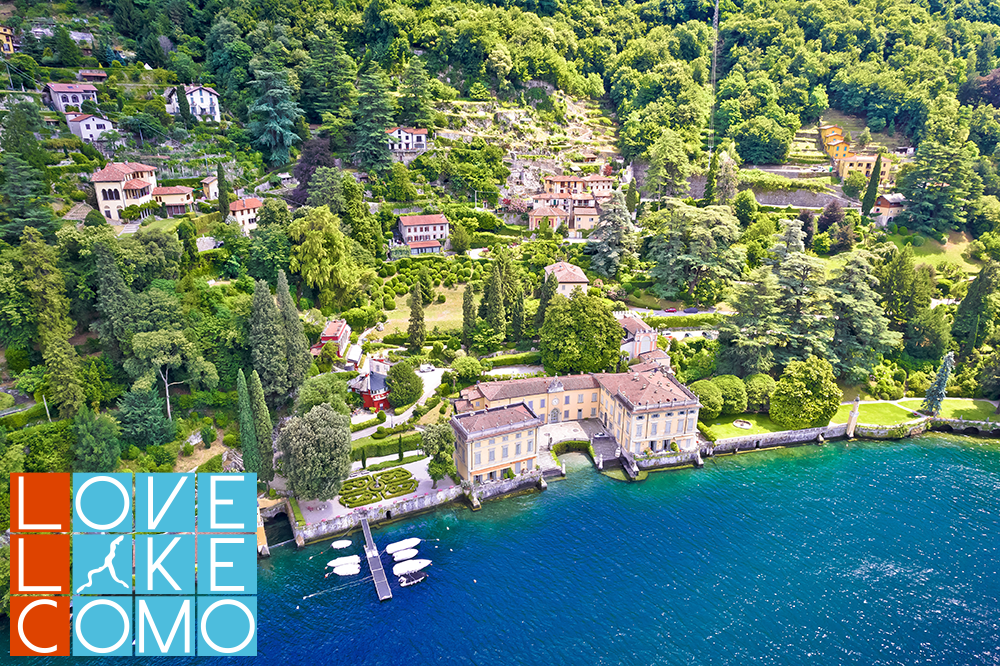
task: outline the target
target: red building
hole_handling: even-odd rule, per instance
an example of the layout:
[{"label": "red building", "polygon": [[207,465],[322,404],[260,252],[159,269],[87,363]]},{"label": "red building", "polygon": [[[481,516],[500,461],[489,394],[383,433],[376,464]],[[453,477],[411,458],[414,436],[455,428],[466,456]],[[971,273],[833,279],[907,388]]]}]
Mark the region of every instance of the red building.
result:
[{"label": "red building", "polygon": [[390,406],[388,399],[389,391],[386,385],[387,373],[392,364],[384,357],[366,358],[359,375],[348,383],[349,388],[362,397],[364,406],[371,411],[389,410]]},{"label": "red building", "polygon": [[318,356],[327,342],[333,342],[337,348],[337,354],[339,358],[344,358],[350,342],[351,329],[345,320],[334,320],[327,323],[320,336],[318,343],[311,348],[312,356]]}]

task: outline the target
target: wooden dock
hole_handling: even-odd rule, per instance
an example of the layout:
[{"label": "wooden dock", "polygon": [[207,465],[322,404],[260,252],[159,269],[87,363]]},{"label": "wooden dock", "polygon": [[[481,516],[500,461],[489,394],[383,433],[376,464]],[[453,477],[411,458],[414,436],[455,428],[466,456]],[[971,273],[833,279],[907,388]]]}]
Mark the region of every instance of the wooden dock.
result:
[{"label": "wooden dock", "polygon": [[379,551],[374,542],[371,533],[370,527],[367,518],[362,518],[362,526],[365,539],[365,552],[378,596],[380,601],[390,600],[392,596],[385,572],[382,566]]}]

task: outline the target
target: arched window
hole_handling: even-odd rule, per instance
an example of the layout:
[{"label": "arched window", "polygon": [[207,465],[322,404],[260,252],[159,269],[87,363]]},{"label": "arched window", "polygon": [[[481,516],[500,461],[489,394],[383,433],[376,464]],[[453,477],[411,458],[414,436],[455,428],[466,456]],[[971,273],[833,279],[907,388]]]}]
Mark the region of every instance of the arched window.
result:
[{"label": "arched window", "polygon": [[121,198],[120,192],[118,190],[114,190],[114,199],[116,200],[120,200]]},{"label": "arched window", "polygon": [[66,95],[62,95],[61,98],[61,100],[64,104],[69,102],[69,100],[67,96]]},{"label": "arched window", "polygon": [[112,215],[110,208],[105,208],[104,210],[104,214],[106,218],[110,219]]},{"label": "arched window", "polygon": [[79,102],[79,98],[77,95],[73,95],[72,98],[73,103],[75,104]]}]

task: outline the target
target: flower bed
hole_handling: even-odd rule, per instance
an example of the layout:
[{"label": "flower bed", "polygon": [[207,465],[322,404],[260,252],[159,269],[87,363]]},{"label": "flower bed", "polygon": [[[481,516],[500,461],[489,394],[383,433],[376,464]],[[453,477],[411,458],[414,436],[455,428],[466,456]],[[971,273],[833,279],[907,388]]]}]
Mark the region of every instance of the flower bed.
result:
[{"label": "flower bed", "polygon": [[376,474],[363,476],[350,479],[344,482],[339,500],[346,508],[353,508],[377,502],[386,499],[393,499],[416,491],[418,483],[409,471],[399,468],[395,468]]}]

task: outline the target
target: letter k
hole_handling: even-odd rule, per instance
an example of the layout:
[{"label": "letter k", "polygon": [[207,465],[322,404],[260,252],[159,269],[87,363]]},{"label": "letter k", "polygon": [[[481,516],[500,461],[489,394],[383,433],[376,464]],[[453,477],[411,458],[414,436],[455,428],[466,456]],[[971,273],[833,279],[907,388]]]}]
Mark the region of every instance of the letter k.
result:
[{"label": "letter k", "polygon": [[153,590],[153,575],[158,570],[176,592],[180,592],[181,589],[167,571],[162,565],[164,560],[174,547],[180,540],[180,536],[175,536],[170,543],[154,562],[153,560],[154,552],[154,539],[150,538],[148,542],[147,557],[148,566],[147,571],[147,588],[151,593]]}]

